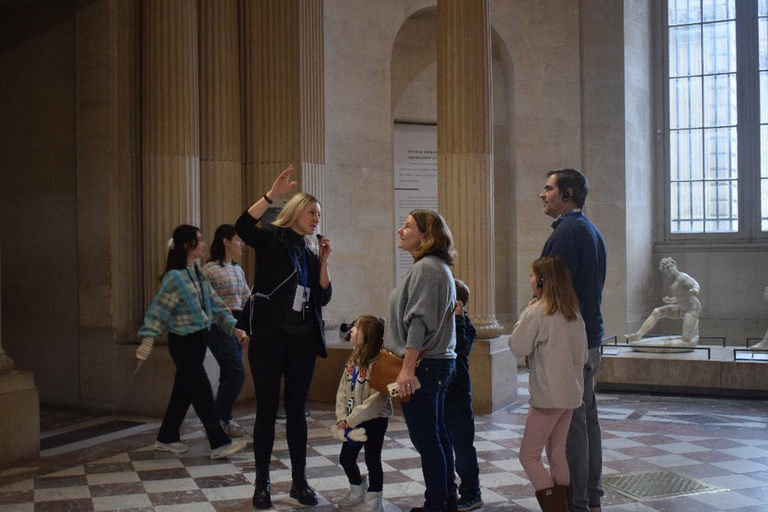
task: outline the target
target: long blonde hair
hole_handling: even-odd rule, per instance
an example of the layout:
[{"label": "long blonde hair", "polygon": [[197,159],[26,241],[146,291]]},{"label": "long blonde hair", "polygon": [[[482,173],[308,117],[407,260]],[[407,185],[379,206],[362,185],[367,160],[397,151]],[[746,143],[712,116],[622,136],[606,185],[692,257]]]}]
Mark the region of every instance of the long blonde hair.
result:
[{"label": "long blonde hair", "polygon": [[543,256],[533,262],[532,270],[539,284],[539,299],[544,305],[546,314],[551,315],[560,311],[568,320],[575,320],[579,311],[579,302],[574,288],[569,270],[564,260],[559,256]]},{"label": "long blonde hair", "polygon": [[[290,228],[295,225],[305,208],[312,203],[316,203],[320,206],[319,201],[313,196],[307,193],[299,192],[290,198],[279,213],[277,218],[272,224],[278,227],[286,228]],[[314,235],[304,235],[305,241],[307,247],[316,254],[318,253],[316,239]]]}]

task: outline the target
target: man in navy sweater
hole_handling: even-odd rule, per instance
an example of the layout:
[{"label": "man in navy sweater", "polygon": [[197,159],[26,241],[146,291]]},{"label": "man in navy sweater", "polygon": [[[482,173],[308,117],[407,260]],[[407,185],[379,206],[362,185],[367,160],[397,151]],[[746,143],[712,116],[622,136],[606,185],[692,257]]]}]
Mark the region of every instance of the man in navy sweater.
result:
[{"label": "man in navy sweater", "polygon": [[594,390],[594,378],[600,363],[600,346],[604,333],[603,321],[600,308],[606,272],[606,246],[600,231],[582,212],[588,193],[588,182],[582,173],[575,169],[566,168],[547,172],[547,182],[540,197],[543,201],[543,212],[556,220],[552,224],[553,231],[543,248],[542,255],[558,255],[566,260],[580,304],[580,311],[586,327],[590,359],[584,367],[584,391],[582,405],[573,411],[571,424],[567,439],[566,450],[573,490],[572,510],[582,512],[600,512],[600,499],[603,494],[601,482],[602,460],[602,442]]}]

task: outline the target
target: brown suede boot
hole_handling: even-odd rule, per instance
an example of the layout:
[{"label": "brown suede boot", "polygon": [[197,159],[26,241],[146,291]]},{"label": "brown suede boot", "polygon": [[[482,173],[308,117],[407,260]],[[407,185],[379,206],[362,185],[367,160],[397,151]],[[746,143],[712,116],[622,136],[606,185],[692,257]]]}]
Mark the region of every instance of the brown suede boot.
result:
[{"label": "brown suede boot", "polygon": [[557,486],[540,490],[535,493],[537,499],[543,512],[569,512],[570,508],[570,504],[567,500],[565,489],[565,486]]},{"label": "brown suede boot", "polygon": [[568,485],[569,486],[564,486],[567,499],[568,507],[569,505],[568,511],[572,510],[573,496],[573,490],[572,486]]}]

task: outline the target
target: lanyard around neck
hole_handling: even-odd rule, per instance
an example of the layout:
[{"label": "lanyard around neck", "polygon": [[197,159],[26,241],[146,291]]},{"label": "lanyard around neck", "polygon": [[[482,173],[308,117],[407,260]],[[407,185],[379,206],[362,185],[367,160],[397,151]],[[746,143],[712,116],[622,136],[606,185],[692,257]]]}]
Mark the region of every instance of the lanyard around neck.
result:
[{"label": "lanyard around neck", "polygon": [[299,278],[303,288],[307,289],[308,279],[308,271],[306,253],[306,246],[302,242],[301,255],[302,261],[299,265],[299,256],[297,253],[295,256],[294,262],[298,272]]},{"label": "lanyard around neck", "polygon": [[[193,277],[188,268],[186,268],[187,273],[195,288],[202,311],[207,314],[206,311],[202,287],[202,283],[201,281],[200,286],[198,289],[197,281]],[[197,269],[196,272],[197,274]]]}]

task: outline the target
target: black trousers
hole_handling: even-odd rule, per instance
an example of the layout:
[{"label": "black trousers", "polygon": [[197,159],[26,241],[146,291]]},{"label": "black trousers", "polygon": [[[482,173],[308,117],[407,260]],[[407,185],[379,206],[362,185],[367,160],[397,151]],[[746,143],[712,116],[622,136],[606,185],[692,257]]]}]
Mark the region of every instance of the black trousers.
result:
[{"label": "black trousers", "polygon": [[376,418],[362,423],[358,427],[366,428],[367,441],[361,445],[353,446],[346,442],[342,446],[339,461],[352,485],[359,485],[363,482],[357,462],[357,458],[361,449],[365,446],[365,462],[368,469],[369,482],[367,492],[379,492],[383,490],[383,472],[381,456],[385,434],[388,426],[388,418]]},{"label": "black trousers", "polygon": [[191,404],[202,422],[212,449],[228,444],[231,440],[221,427],[216,409],[211,385],[203,365],[206,352],[206,331],[199,331],[185,336],[169,334],[168,339],[169,352],[176,366],[175,380],[169,404],[157,438],[161,443],[171,443],[180,441],[180,428]]},{"label": "black trousers", "polygon": [[306,461],[307,437],[307,424],[304,413],[316,362],[316,334],[292,336],[282,331],[279,339],[269,339],[251,340],[249,347],[249,362],[256,393],[257,410],[253,436],[255,461],[257,466],[270,464],[275,435],[275,423],[280,400],[280,388],[283,377],[285,382],[283,403],[285,407],[287,438],[292,468],[304,468]]}]

